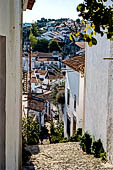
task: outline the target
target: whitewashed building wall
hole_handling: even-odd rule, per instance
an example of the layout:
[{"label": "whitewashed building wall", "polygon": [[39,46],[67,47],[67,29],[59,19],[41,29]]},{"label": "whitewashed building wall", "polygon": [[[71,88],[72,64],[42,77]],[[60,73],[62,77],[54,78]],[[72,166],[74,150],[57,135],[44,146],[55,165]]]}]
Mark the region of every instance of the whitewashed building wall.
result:
[{"label": "whitewashed building wall", "polygon": [[5,169],[8,170],[21,170],[21,122],[21,92],[21,55],[22,57],[21,49],[22,41],[21,43],[22,37],[21,37],[22,17],[22,6],[21,1],[17,0],[1,0],[0,3],[0,35],[6,37],[6,97],[6,103],[5,107],[6,113],[6,127],[3,128],[6,128],[5,153]]},{"label": "whitewashed building wall", "polygon": [[[81,128],[82,128],[83,118],[83,104],[84,88],[84,78],[81,78],[81,77],[80,73],[79,73],[68,67],[66,67],[68,71],[66,73],[65,90],[65,101],[64,118],[64,136],[67,137],[68,137],[67,130],[67,116],[71,117],[70,118],[70,136],[74,135],[73,134],[73,115],[76,119],[76,129]],[[70,91],[70,101],[68,106],[67,102],[67,89],[71,90]],[[76,111],[74,108],[74,97],[76,94]]]},{"label": "whitewashed building wall", "polygon": [[94,139],[101,139],[104,146],[104,148],[107,152],[108,158],[112,163],[113,161],[113,61],[111,60],[104,60],[104,58],[113,58],[113,42],[111,42],[104,37],[105,38],[102,38],[98,35],[96,36],[98,43],[96,46],[90,47],[86,46],[86,69],[85,98],[85,112],[84,125],[84,129],[85,131],[89,131],[90,134],[96,138]]}]

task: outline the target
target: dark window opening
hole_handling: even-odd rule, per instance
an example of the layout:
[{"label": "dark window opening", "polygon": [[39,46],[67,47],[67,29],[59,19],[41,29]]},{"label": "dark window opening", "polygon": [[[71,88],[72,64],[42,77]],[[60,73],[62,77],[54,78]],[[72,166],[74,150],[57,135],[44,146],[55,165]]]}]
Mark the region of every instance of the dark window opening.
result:
[{"label": "dark window opening", "polygon": [[67,103],[69,106],[70,102],[70,91],[71,90],[67,89]]},{"label": "dark window opening", "polygon": [[74,109],[76,112],[76,95],[74,95]]},{"label": "dark window opening", "polygon": [[77,117],[73,116],[73,135],[76,131],[76,118]]},{"label": "dark window opening", "polygon": [[67,132],[69,138],[70,136],[70,119],[68,115],[67,117]]}]

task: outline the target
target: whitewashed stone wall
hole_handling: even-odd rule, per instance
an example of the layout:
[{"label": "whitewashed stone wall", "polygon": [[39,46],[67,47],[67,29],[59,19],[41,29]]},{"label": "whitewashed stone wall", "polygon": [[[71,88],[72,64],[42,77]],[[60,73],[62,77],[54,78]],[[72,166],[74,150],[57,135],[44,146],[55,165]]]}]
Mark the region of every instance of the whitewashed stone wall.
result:
[{"label": "whitewashed stone wall", "polygon": [[[82,128],[83,114],[83,105],[84,83],[84,78],[81,78],[81,77],[80,73],[79,73],[68,67],[67,68],[66,76],[65,87],[65,100],[64,117],[64,136],[67,137],[68,137],[67,132],[67,114],[70,118],[70,136],[74,135],[73,134],[73,116],[77,117],[76,118],[76,129],[81,128]],[[67,101],[67,89],[71,90],[70,91],[70,103],[68,106]],[[75,112],[74,105],[74,95],[76,95],[76,110]]]},{"label": "whitewashed stone wall", "polygon": [[6,36],[6,170],[21,170],[21,118],[21,69],[21,41],[22,39],[21,34],[22,18],[21,20],[22,9],[22,5],[20,0],[1,0],[0,3],[0,35],[5,36]]},{"label": "whitewashed stone wall", "polygon": [[[108,108],[107,123],[107,142],[106,140],[107,146],[107,152],[108,158],[113,164],[113,61],[111,61],[109,62],[108,77]],[[113,58],[113,42],[111,42],[110,45],[110,57]]]},{"label": "whitewashed stone wall", "polygon": [[103,143],[104,147],[104,148],[107,152],[109,160],[112,160],[113,163],[113,156],[112,158],[113,152],[113,61],[109,60],[104,60],[104,58],[107,58],[112,57],[113,59],[113,43],[112,43],[104,37],[105,38],[101,38],[98,34],[96,37],[99,43],[95,46],[91,47],[86,46],[86,67],[85,94],[85,112],[84,125],[84,129],[85,131],[89,131],[90,134],[96,138],[94,139],[101,139]]}]

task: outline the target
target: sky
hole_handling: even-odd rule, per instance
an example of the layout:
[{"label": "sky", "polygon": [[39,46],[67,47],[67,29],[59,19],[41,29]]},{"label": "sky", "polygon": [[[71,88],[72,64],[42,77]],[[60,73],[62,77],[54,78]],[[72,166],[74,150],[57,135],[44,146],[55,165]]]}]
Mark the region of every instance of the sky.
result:
[{"label": "sky", "polygon": [[82,2],[84,1],[82,0],[36,0],[36,1],[32,10],[33,11],[28,10],[24,12],[23,17],[23,21],[25,22],[29,22],[31,23],[37,21],[37,19],[41,19],[43,17],[48,19],[49,18],[55,19],[60,18],[67,18],[76,19],[78,18],[78,14],[76,10],[77,5]]}]

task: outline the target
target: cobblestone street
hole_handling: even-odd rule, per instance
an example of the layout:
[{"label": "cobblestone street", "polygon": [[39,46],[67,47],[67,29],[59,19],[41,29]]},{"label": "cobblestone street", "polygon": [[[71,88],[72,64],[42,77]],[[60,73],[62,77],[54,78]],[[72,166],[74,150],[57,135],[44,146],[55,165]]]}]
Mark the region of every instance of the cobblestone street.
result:
[{"label": "cobblestone street", "polygon": [[34,146],[29,147],[30,152],[31,150],[32,155],[31,159],[29,163],[26,167],[23,168],[23,170],[113,170],[113,166],[107,163],[105,164],[100,161],[100,159],[93,158],[95,157],[91,155],[88,155],[81,150],[79,144],[74,142],[72,143],[65,143],[53,144]]}]

